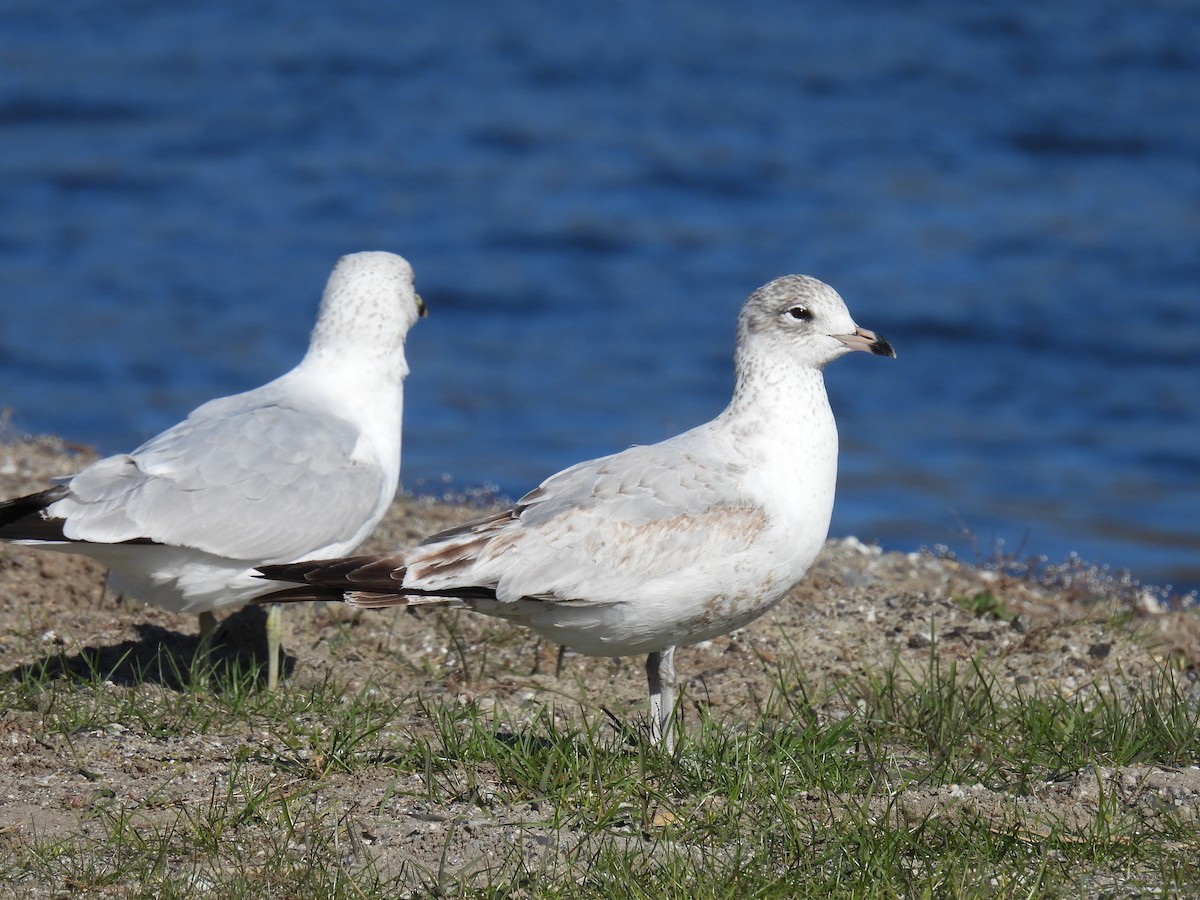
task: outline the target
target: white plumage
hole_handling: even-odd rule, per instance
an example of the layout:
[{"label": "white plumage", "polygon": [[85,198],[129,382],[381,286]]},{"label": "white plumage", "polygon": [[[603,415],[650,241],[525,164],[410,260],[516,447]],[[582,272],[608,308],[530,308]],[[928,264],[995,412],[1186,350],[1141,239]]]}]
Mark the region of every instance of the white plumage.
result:
[{"label": "white plumage", "polygon": [[[425,307],[414,291],[412,269],[404,258],[384,251],[343,256],[329,277],[307,354],[294,369],[260,388],[204,403],[184,420],[131,452],[102,459],[45,492],[0,504],[0,538],[20,544],[90,556],[108,565],[111,589],[172,610],[202,614],[202,632],[212,629],[212,612],[242,604],[271,588],[253,574],[257,565],[351,552],[369,535],[392,501],[399,479],[405,336]],[[271,656],[269,683],[277,680],[278,610],[268,634]]]},{"label": "white plumage", "polygon": [[672,743],[669,721],[674,701],[673,649],[738,629],[767,611],[800,580],[824,544],[831,515],[836,477],[837,431],[823,383],[824,365],[854,349],[894,357],[888,342],[856,326],[836,291],[807,276],[786,276],[758,289],[747,299],[738,318],[735,391],[729,406],[716,419],[668,440],[583,463],[552,476],[507,512],[435,535],[395,556],[365,557],[263,567],[266,577],[309,585],[284,592],[282,600],[338,596],[365,608],[435,602],[457,605],[524,624],[545,637],[587,654],[611,656],[647,653],[652,735]]}]

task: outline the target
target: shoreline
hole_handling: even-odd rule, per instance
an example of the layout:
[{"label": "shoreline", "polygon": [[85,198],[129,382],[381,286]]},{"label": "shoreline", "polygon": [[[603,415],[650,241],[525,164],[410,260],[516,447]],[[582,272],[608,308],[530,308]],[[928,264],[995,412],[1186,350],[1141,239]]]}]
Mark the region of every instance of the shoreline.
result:
[{"label": "shoreline", "polygon": [[[1070,620],[1118,615],[1130,617],[1171,655],[1182,657],[1190,665],[1200,662],[1200,617],[1194,597],[1166,594],[1156,587],[1140,584],[1121,571],[1115,574],[1074,557],[1059,565],[1034,558],[1001,560],[992,565],[981,565],[926,551],[910,552],[886,551],[852,537],[830,538],[817,561],[781,606],[793,598],[822,594],[822,602],[836,602],[831,585],[871,586],[871,592],[894,596],[917,591],[1008,622],[1015,627],[1037,621]],[[462,494],[450,498],[400,494],[359,553],[384,553],[418,542],[421,538],[504,507],[494,496]],[[0,440],[0,500],[15,497],[48,487],[54,477],[72,473],[98,457],[93,448],[73,444],[53,435],[16,440]],[[102,566],[80,556],[0,544],[0,560],[36,560],[37,579],[23,581],[28,595],[45,603],[61,587],[71,596],[104,595]],[[191,616],[180,616],[144,607],[172,619],[184,619],[176,627],[189,632]],[[752,622],[742,631],[753,631],[757,624]]]},{"label": "shoreline", "polygon": [[[361,548],[361,552],[375,552],[413,542],[446,526],[511,505],[514,499],[503,496],[491,487],[450,487],[439,492],[433,484],[425,485],[426,491],[412,492],[405,488],[402,475],[401,489],[389,514]],[[1155,582],[1139,580],[1129,569],[1096,565],[1072,552],[1061,564],[1036,554],[1003,556],[991,561],[965,561],[951,553],[937,554],[925,547],[916,551],[882,550],[903,555],[934,555],[983,573],[1004,571],[1008,574],[1037,575],[1033,568],[1042,569],[1051,580],[1066,576],[1066,572],[1085,573],[1092,582],[1104,582],[1127,601],[1149,605],[1155,601],[1165,610],[1185,608],[1200,609],[1198,591],[1179,591]],[[21,436],[8,434],[0,421],[0,502],[49,487],[53,478],[72,474],[100,457],[94,448],[53,435]],[[827,543],[858,540],[854,535],[827,538]],[[397,519],[410,519],[409,527],[397,528]],[[428,516],[429,528],[421,532],[421,523]]]},{"label": "shoreline", "polygon": [[[666,806],[641,829],[655,847],[675,815],[690,828],[713,799],[707,788],[692,795],[689,759],[706,746],[758,746],[762,766],[794,765],[797,735],[841,748],[820,751],[818,768],[861,760],[892,781],[822,793],[802,771],[786,782],[814,842],[836,835],[849,810],[863,810],[874,834],[899,809],[903,835],[915,820],[982,821],[984,835],[1015,830],[1020,840],[1041,841],[1050,822],[1068,851],[1091,839],[1090,824],[1108,815],[1135,839],[1155,839],[1159,808],[1200,818],[1200,773],[1187,743],[1161,757],[1063,768],[1007,754],[1012,710],[1056,710],[1066,717],[1172,704],[1166,715],[1189,743],[1200,689],[1200,618],[1192,609],[1168,609],[1143,590],[1086,566],[983,569],[926,553],[896,553],[844,538],[831,540],[800,584],[776,607],[738,631],[679,649],[681,758],[636,755],[646,713],[644,659],[566,654],[521,627],[459,609],[356,610],[340,602],[289,605],[283,615],[283,677],[276,692],[265,690],[265,610],[253,605],[222,616],[213,646],[200,645],[196,617],[120,600],[103,590],[103,567],[81,556],[0,545],[0,684],[8,701],[0,722],[7,749],[0,770],[0,834],[18,856],[58,842],[101,867],[126,840],[103,824],[126,816],[144,833],[170,836],[173,858],[190,859],[198,840],[186,811],[209,809],[215,796],[272,796],[261,816],[219,815],[216,828],[263,844],[279,834],[297,784],[326,807],[350,810],[372,840],[363,858],[383,872],[401,873],[413,858],[428,872],[443,866],[469,880],[479,854],[502,856],[531,834],[527,858],[571,871],[574,847],[606,839],[578,815],[595,773],[547,782],[548,760],[567,758],[616,766],[603,790],[620,791],[641,758],[657,773],[651,797]],[[89,460],[88,450],[42,438],[0,445],[0,492],[13,497]],[[382,551],[481,514],[478,505],[400,496],[363,550]],[[895,724],[940,707],[949,715],[982,692],[979,721],[953,742],[971,762],[947,771],[918,728],[898,743]],[[241,858],[229,842],[200,855],[222,873]],[[464,746],[487,740],[499,756],[472,760]],[[451,818],[433,828],[427,815],[431,796]],[[343,834],[341,814],[305,834]],[[998,735],[988,754],[970,756],[980,733]],[[1097,877],[1130,879],[1127,868],[1097,866]],[[338,734],[354,740],[329,764]],[[523,765],[535,774],[530,785],[510,776]],[[864,734],[838,745],[844,725]],[[865,703],[896,694],[873,713]],[[644,791],[620,802],[635,809]],[[412,761],[406,747],[429,748]]]}]

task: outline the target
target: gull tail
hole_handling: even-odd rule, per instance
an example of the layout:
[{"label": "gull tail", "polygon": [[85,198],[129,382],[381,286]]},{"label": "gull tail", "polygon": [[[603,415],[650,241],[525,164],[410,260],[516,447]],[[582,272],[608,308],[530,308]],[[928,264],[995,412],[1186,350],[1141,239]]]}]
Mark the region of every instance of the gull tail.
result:
[{"label": "gull tail", "polygon": [[336,559],[260,566],[257,570],[264,579],[301,585],[257,597],[253,602],[259,604],[333,600],[341,600],[355,607],[377,609],[398,606],[415,606],[436,605],[458,607],[469,606],[473,600],[495,600],[495,591],[491,588],[472,586],[437,591],[403,587],[406,567],[400,557],[359,556]]},{"label": "gull tail", "polygon": [[343,591],[333,588],[316,585],[305,585],[291,588],[287,588],[254,598],[249,602],[259,605],[305,602],[328,601],[340,601],[344,599]]},{"label": "gull tail", "polygon": [[442,606],[454,608],[463,608],[469,606],[464,598],[439,594],[428,594],[424,592],[407,592],[403,594],[388,594],[373,592],[354,591],[343,594],[345,602],[354,607],[366,609],[381,609],[399,606],[409,607],[424,606]]},{"label": "gull tail", "polygon": [[45,512],[46,508],[69,493],[65,486],[58,486],[43,491],[0,503],[0,541],[37,541],[60,542],[68,540],[63,533],[64,519],[46,517]]}]

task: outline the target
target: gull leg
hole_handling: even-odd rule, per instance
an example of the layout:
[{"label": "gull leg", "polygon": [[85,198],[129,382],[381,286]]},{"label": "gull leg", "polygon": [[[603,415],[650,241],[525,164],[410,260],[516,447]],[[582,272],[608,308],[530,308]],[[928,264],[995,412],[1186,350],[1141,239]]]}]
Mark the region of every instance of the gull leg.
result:
[{"label": "gull leg", "polygon": [[271,603],[268,608],[266,623],[266,632],[268,647],[268,690],[273,691],[277,688],[280,668],[280,652],[282,625],[282,603]]},{"label": "gull leg", "polygon": [[199,632],[199,637],[201,645],[206,646],[210,643],[217,629],[217,621],[214,613],[210,609],[198,614]]},{"label": "gull leg", "polygon": [[207,684],[210,671],[212,644],[216,636],[218,623],[214,613],[210,609],[198,614],[199,639],[196,654],[193,663],[200,663],[201,667],[197,672],[200,682]]},{"label": "gull leg", "polygon": [[676,695],[676,675],[673,662],[675,650],[673,646],[660,651],[651,652],[647,657],[646,668],[650,700],[650,730],[652,743],[662,744],[669,753],[674,750],[674,730],[672,726]]}]

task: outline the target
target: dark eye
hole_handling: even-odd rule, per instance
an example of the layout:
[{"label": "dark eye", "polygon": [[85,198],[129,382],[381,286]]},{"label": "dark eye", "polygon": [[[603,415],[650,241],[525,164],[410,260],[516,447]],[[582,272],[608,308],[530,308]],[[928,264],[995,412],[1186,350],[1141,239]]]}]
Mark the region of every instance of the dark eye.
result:
[{"label": "dark eye", "polygon": [[787,314],[794,319],[802,321],[809,321],[813,319],[813,313],[807,307],[801,306],[793,306],[787,310]]}]

